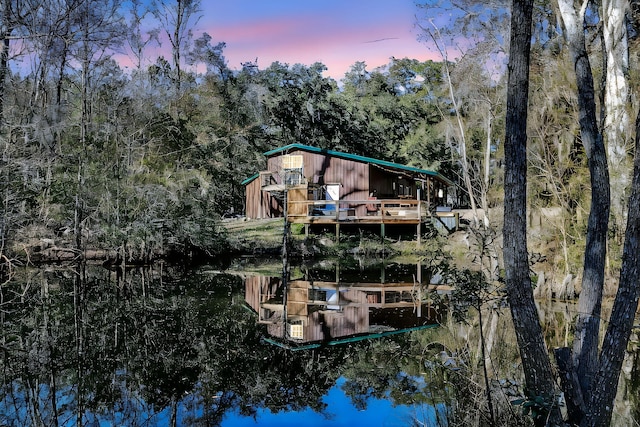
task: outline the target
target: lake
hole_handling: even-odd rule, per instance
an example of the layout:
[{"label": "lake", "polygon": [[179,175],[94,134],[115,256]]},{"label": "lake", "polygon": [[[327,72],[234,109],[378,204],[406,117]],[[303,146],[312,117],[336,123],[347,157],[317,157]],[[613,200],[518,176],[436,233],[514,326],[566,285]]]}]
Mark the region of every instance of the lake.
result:
[{"label": "lake", "polygon": [[[238,259],[219,264],[190,267],[158,264],[150,268],[111,270],[98,265],[62,265],[18,270],[13,280],[2,288],[2,309],[0,426],[298,426],[374,426],[463,425],[482,416],[483,397],[479,370],[468,364],[478,362],[477,315],[466,324],[453,322],[447,314],[447,286],[427,284],[434,275],[428,266],[390,262],[330,261],[292,267],[286,284],[280,279],[278,261],[266,263],[250,259]],[[486,315],[483,322],[491,340],[491,362],[500,368],[492,378],[492,390],[510,399],[521,393],[517,357],[506,315]],[[617,415],[625,420],[638,419],[638,352],[630,351]],[[561,339],[566,330],[562,319],[572,314],[567,305],[541,306],[551,339]],[[518,410],[507,405],[501,410],[518,420]]]}]

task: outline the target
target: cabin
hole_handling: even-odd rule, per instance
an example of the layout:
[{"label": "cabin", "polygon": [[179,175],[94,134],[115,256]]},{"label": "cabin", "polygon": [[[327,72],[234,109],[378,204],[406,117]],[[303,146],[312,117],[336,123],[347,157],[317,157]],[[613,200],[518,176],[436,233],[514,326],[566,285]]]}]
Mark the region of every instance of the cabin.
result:
[{"label": "cabin", "polygon": [[441,218],[454,217],[453,224],[449,220],[447,228],[457,227],[457,218],[446,205],[448,189],[453,185],[451,181],[436,172],[363,156],[298,144],[292,144],[264,153],[268,168],[241,182],[246,188],[245,216],[249,219],[286,217],[289,222],[304,224],[306,233],[312,225],[334,225],[338,236],[340,226],[355,226],[369,224],[379,224],[383,235],[385,226],[410,225],[419,227],[433,216]]}]

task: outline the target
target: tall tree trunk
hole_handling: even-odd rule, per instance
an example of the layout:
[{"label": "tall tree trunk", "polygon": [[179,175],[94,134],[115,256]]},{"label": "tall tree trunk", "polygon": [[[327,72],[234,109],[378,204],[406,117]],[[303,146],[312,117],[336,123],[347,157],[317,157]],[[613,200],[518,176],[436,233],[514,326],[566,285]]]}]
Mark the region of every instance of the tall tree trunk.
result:
[{"label": "tall tree trunk", "polygon": [[180,93],[182,80],[181,59],[181,45],[183,21],[184,17],[185,3],[184,5],[185,0],[177,0],[175,20],[176,19],[172,41],[172,56],[176,73],[176,96],[179,97]]},{"label": "tall tree trunk", "polygon": [[9,12],[9,0],[0,0],[0,131],[4,130],[4,103],[6,91],[6,82],[8,71],[8,57],[10,45],[11,23]]},{"label": "tall tree trunk", "polygon": [[587,414],[581,426],[595,426],[610,425],[615,397],[617,392],[619,376],[633,324],[640,294],[640,113],[636,120],[636,134],[634,168],[630,197],[628,207],[628,214],[622,262],[622,267],[618,289],[601,351],[599,368],[593,381],[591,397],[589,401]]},{"label": "tall tree trunk", "polygon": [[627,109],[629,94],[629,89],[627,79],[629,64],[629,53],[626,17],[630,7],[629,0],[602,0],[601,27],[603,44],[605,49],[604,55],[606,72],[606,80],[604,86],[604,103],[606,111],[603,129],[611,174],[611,193],[619,196],[612,199],[612,217],[615,223],[616,236],[621,238],[625,225],[625,205],[629,182],[628,172],[630,168],[628,152],[630,148],[631,138],[627,137],[630,126],[630,119]]},{"label": "tall tree trunk", "polygon": [[[505,195],[504,218],[504,260],[506,275],[506,287],[524,372],[527,391],[530,398],[543,397],[548,405],[540,410],[551,409],[552,420],[556,421],[560,420],[560,414],[555,405],[555,385],[550,362],[535,303],[529,270],[526,228],[527,120],[528,112],[529,67],[533,0],[513,0],[512,9],[506,120],[505,159]],[[545,425],[547,420],[546,416],[540,416],[535,421],[536,425]]]},{"label": "tall tree trunk", "polygon": [[578,312],[573,349],[573,365],[579,379],[582,395],[588,400],[591,382],[595,374],[598,363],[599,331],[606,256],[606,245],[610,207],[609,175],[605,149],[602,136],[598,129],[596,114],[596,106],[593,76],[586,47],[583,27],[586,8],[576,11],[572,0],[558,0],[559,9],[564,23],[565,35],[574,64],[578,91],[579,118],[582,142],[587,156],[591,182],[591,203],[586,240],[582,284],[578,305]]},{"label": "tall tree trunk", "polygon": [[[443,60],[443,71],[447,84],[449,93],[455,114],[458,130],[459,143],[457,151],[460,157],[459,161],[461,166],[464,184],[469,197],[469,201],[474,221],[474,225],[476,229],[479,227],[479,217],[475,197],[475,192],[471,183],[470,170],[467,153],[467,142],[465,132],[465,127],[462,121],[461,113],[458,106],[448,65],[449,62],[446,47],[441,45],[440,40],[440,33],[438,28],[432,23],[434,30],[423,28],[430,36],[439,52]],[[485,219],[487,213],[485,210]],[[452,148],[454,144],[450,144]]]}]

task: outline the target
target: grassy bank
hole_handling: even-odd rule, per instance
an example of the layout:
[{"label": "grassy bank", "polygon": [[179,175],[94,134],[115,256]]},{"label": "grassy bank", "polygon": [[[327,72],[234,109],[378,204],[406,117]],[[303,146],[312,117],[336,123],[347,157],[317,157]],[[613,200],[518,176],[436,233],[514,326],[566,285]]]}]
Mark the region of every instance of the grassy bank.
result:
[{"label": "grassy bank", "polygon": [[[340,241],[336,242],[335,234],[330,232],[315,234],[306,237],[301,224],[292,224],[291,229],[292,246],[291,257],[296,258],[306,258],[344,256],[365,256],[391,258],[389,257],[417,258],[433,251],[444,244],[442,236],[433,235],[418,245],[414,236],[406,236],[400,235],[383,238],[374,233],[359,231],[341,234]],[[223,222],[226,229],[230,252],[242,254],[257,255],[270,254],[279,255],[282,247],[282,236],[285,222],[280,218],[275,219],[253,220],[238,219],[228,220]]]}]

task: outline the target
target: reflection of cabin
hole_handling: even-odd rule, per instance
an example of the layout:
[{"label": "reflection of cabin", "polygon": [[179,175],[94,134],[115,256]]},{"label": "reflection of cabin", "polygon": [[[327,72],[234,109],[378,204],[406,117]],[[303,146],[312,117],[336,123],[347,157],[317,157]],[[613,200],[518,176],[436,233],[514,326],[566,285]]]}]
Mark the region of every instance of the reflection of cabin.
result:
[{"label": "reflection of cabin", "polygon": [[431,285],[423,287],[416,283],[356,283],[317,282],[302,280],[289,281],[286,295],[278,278],[259,276],[249,276],[245,282],[245,298],[248,305],[258,313],[258,322],[267,325],[267,331],[272,337],[296,343],[311,343],[335,341],[346,337],[369,336],[385,332],[389,333],[435,325],[436,313],[423,296],[423,292],[450,292],[450,287],[443,285]]},{"label": "reflection of cabin", "polygon": [[453,183],[435,172],[376,159],[298,144],[292,144],[266,153],[267,169],[242,182],[246,187],[246,218],[253,219],[280,217],[286,215],[290,222],[308,225],[317,224],[335,224],[337,231],[340,224],[381,224],[383,233],[385,224],[420,225],[436,211],[449,212],[448,208],[442,209],[447,199],[447,190]]}]

